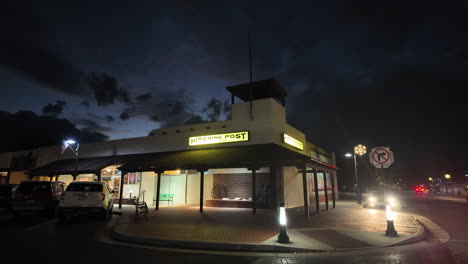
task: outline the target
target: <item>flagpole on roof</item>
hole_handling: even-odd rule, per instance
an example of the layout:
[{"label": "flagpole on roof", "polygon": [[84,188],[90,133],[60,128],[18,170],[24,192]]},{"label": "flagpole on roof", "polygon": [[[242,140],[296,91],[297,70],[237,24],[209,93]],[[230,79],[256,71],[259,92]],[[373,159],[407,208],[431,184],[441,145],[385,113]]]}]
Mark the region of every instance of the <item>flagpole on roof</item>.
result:
[{"label": "flagpole on roof", "polygon": [[248,38],[249,56],[249,64],[250,82],[250,117],[252,121],[254,119],[253,114],[253,86],[252,81],[253,83],[252,76],[252,62],[251,45],[251,41],[250,32],[248,32]]}]

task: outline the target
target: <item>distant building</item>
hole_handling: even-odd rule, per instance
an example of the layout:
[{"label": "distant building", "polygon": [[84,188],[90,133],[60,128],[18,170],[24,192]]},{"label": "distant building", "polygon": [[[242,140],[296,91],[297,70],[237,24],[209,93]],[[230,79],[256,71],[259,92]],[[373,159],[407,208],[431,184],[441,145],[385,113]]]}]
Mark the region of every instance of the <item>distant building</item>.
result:
[{"label": "distant building", "polygon": [[[69,184],[72,180],[85,181],[106,181],[114,190],[115,199],[121,204],[134,197],[144,200],[150,205],[156,206],[158,189],[161,197],[160,205],[170,204],[162,194],[172,194],[174,205],[199,205],[201,210],[206,206],[239,207],[276,209],[281,201],[285,202],[287,208],[303,207],[308,215],[309,207],[318,210],[318,201],[334,201],[333,192],[337,198],[338,191],[334,155],[307,141],[304,134],[287,123],[285,109],[287,91],[273,79],[254,82],[251,91],[249,83],[228,87],[232,100],[232,116],[230,120],[158,129],[152,130],[149,136],[108,141],[81,145],[77,164],[73,151],[65,151],[62,156],[59,146],[46,147],[18,152],[0,153],[0,171],[4,182],[17,183],[26,180],[59,180]],[[242,100],[236,104],[235,98]]]}]

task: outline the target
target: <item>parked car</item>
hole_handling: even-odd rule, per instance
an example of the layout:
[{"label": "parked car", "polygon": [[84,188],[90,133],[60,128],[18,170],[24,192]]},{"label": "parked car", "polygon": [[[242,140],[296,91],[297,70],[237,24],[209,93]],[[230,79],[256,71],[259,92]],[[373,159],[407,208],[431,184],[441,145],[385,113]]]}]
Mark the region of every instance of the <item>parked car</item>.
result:
[{"label": "parked car", "polygon": [[18,185],[16,184],[0,184],[0,208],[6,208],[10,209],[12,196]]},{"label": "parked car", "polygon": [[51,215],[55,215],[55,211],[61,196],[64,191],[65,182],[53,181],[23,181],[18,186],[12,197],[11,204],[11,209],[14,214],[18,215],[24,212],[43,212]]},{"label": "parked car", "polygon": [[377,191],[372,191],[368,193],[365,195],[365,199],[363,201],[363,207],[368,208],[385,208],[386,205],[390,205],[392,208],[396,209],[400,209],[403,207],[400,199],[398,193],[394,191],[383,190],[379,190]]},{"label": "parked car", "polygon": [[76,181],[69,184],[62,196],[59,205],[58,215],[60,220],[64,220],[73,216],[84,215],[94,215],[99,217],[102,219],[107,219],[112,215],[113,205],[113,190],[110,189],[107,183],[103,182],[82,182]]}]

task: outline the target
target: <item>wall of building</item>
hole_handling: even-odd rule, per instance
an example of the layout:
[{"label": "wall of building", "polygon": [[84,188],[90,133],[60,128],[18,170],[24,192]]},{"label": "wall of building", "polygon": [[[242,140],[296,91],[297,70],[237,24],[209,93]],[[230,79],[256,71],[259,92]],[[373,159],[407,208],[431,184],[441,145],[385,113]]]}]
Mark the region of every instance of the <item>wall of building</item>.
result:
[{"label": "wall of building", "polygon": [[73,177],[70,175],[60,175],[58,180],[65,183],[66,187],[67,186],[73,181]]},{"label": "wall of building", "polygon": [[[187,205],[199,205],[200,189],[200,174],[189,174],[187,178]],[[211,174],[206,174],[204,180],[204,203],[205,205],[206,199],[211,199],[211,191],[213,187],[213,175]]]},{"label": "wall of building", "polygon": [[155,196],[156,190],[157,177],[158,177],[156,173],[152,172],[143,172],[142,174],[141,187],[141,199],[143,199],[143,191],[144,193],[144,202],[145,200],[148,206],[152,206],[153,204],[153,200]]},{"label": "wall of building", "polygon": [[0,168],[10,168],[11,161],[12,155],[14,153],[10,152],[5,152],[7,153],[0,153]]},{"label": "wall of building", "polygon": [[286,208],[290,208],[302,206],[304,205],[302,175],[296,167],[283,167],[283,172],[284,192],[285,204]]},{"label": "wall of building", "polygon": [[28,175],[25,173],[28,171],[14,171],[10,172],[10,184],[18,184],[22,181],[24,181],[28,180]]}]

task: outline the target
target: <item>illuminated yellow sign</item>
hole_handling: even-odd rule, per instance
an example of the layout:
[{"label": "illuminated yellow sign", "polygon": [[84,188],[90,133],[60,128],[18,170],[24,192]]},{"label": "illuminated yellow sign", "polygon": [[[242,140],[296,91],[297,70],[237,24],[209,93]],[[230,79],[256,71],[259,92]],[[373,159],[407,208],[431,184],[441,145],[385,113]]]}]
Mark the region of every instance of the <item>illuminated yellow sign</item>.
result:
[{"label": "illuminated yellow sign", "polygon": [[300,141],[286,134],[283,134],[283,139],[284,143],[288,144],[292,146],[301,150],[303,150],[303,143]]},{"label": "illuminated yellow sign", "polygon": [[192,137],[189,138],[189,144],[190,146],[197,145],[214,144],[227,143],[244,141],[248,141],[249,139],[249,133],[248,131],[244,131],[242,132],[238,132],[222,134],[211,135]]}]

